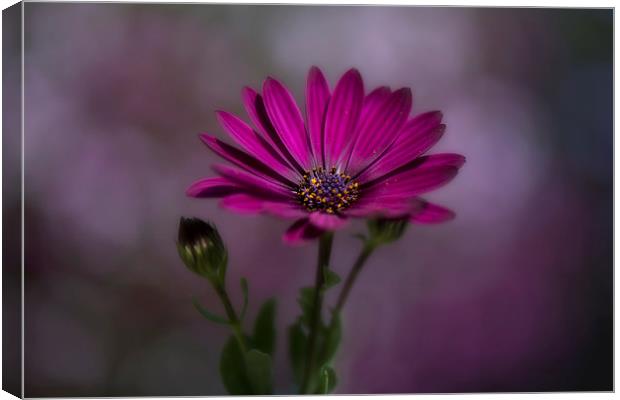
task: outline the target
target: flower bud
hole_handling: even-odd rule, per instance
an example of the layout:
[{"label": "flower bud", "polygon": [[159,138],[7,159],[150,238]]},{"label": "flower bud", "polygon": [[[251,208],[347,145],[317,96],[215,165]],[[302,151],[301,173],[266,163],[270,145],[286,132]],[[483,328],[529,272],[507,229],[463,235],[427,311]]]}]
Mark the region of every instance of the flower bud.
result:
[{"label": "flower bud", "polygon": [[181,218],[179,227],[177,247],[180,257],[188,268],[195,273],[208,279],[214,283],[218,283],[223,284],[227,265],[228,254],[223,242],[215,226],[209,223],[196,218]]},{"label": "flower bud", "polygon": [[370,220],[367,223],[370,235],[369,240],[376,245],[386,244],[391,243],[399,239],[404,233],[409,223],[407,218],[390,219],[386,218],[380,218],[376,219]]}]

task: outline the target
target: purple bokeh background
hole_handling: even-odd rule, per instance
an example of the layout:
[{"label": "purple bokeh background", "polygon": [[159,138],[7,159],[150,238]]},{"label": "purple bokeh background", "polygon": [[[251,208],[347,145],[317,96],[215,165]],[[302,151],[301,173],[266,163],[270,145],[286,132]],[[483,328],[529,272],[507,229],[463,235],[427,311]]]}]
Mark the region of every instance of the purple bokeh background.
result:
[{"label": "purple bokeh background", "polygon": [[[259,87],[267,74],[280,78],[302,100],[306,74],[311,65],[319,65],[332,83],[349,67],[359,68],[368,90],[379,85],[413,87],[414,113],[442,109],[448,132],[434,150],[462,153],[469,159],[454,182],[427,197],[456,210],[457,219],[441,226],[412,226],[399,243],[379,249],[372,257],[354,289],[344,316],[344,340],[335,365],[340,381],[336,393],[380,393],[493,391],[612,390],[612,10],[484,9],[399,7],[352,7],[26,3],[25,8],[25,80],[26,396],[216,395],[225,393],[218,376],[218,353],[229,332],[201,318],[190,304],[195,295],[210,309],[219,310],[219,302],[204,282],[184,269],[176,254],[175,239],[179,216],[196,216],[216,222],[231,252],[229,287],[239,301],[238,278],[248,276],[251,294],[250,318],[262,300],[274,295],[279,301],[278,319],[277,386],[282,394],[291,391],[284,331],[297,315],[296,290],[313,282],[316,246],[287,247],[279,239],[288,222],[265,217],[247,217],[220,211],[215,201],[188,199],[183,192],[193,180],[212,174],[208,166],[217,159],[199,142],[197,134],[203,130],[225,138],[213,112],[221,108],[244,116],[239,95],[244,84]],[[350,236],[365,229],[357,222],[336,237],[333,268],[344,276],[358,252],[360,243]]]}]

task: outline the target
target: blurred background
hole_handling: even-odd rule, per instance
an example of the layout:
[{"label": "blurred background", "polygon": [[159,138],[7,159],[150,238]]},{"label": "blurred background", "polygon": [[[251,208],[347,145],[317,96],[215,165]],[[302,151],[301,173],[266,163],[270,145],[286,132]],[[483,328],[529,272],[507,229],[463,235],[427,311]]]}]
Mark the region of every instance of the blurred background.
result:
[{"label": "blurred background", "polygon": [[[427,197],[457,211],[457,219],[441,226],[412,226],[400,242],[376,251],[354,288],[344,316],[344,339],[335,364],[340,381],[335,393],[382,393],[612,390],[612,29],[612,10],[296,6],[100,4],[25,3],[25,235],[26,241],[25,396],[225,395],[218,373],[218,354],[229,332],[201,317],[190,303],[197,296],[211,310],[220,311],[220,304],[206,283],[186,270],[176,255],[175,240],[180,216],[195,216],[215,221],[230,249],[229,286],[239,304],[238,278],[245,275],[250,281],[250,319],[262,301],[274,295],[278,300],[277,388],[280,394],[292,391],[284,331],[298,314],[297,289],[313,282],[316,244],[293,248],[282,244],[281,235],[290,222],[263,216],[249,217],[221,211],[214,200],[188,199],[183,192],[195,179],[213,175],[209,167],[216,159],[196,137],[203,130],[224,138],[213,111],[221,108],[245,116],[239,96],[244,84],[258,88],[269,74],[287,83],[301,104],[306,74],[311,65],[319,65],[333,84],[348,67],[359,68],[368,90],[380,85],[413,87],[414,113],[442,109],[448,130],[434,150],[466,154],[468,162],[453,183]],[[350,236],[365,229],[358,221],[336,237],[333,268],[344,276],[357,254],[359,242]],[[20,198],[5,198],[17,211]],[[13,58],[4,62],[19,63],[17,42]]]}]

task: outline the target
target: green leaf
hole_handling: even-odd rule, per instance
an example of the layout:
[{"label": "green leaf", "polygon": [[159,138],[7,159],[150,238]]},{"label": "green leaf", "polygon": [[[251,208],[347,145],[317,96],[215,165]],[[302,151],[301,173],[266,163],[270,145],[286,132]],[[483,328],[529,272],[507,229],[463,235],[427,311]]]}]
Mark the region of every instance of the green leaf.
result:
[{"label": "green leaf", "polygon": [[304,369],[306,361],[307,337],[303,330],[301,321],[299,321],[289,327],[289,354],[292,367],[294,374],[296,384],[301,384],[303,377]]},{"label": "green leaf", "polygon": [[260,309],[254,325],[253,342],[254,347],[264,353],[269,355],[273,355],[275,348],[276,334],[275,327],[276,299],[269,299],[262,305]]},{"label": "green leaf", "polygon": [[335,372],[330,366],[325,365],[320,369],[319,376],[319,382],[318,387],[317,394],[328,394],[332,392],[337,384],[337,380]]},{"label": "green leaf", "polygon": [[333,324],[329,327],[325,329],[324,333],[323,344],[322,348],[324,349],[319,360],[319,364],[326,364],[330,362],[334,356],[337,350],[340,343],[341,337],[341,327],[340,318],[338,315],[334,315]]},{"label": "green leaf", "polygon": [[323,290],[326,290],[338,284],[341,280],[341,279],[337,273],[327,267],[325,267],[323,271],[324,275],[324,279]]},{"label": "green leaf", "polygon": [[245,358],[235,337],[230,335],[223,349],[220,358],[220,372],[224,386],[230,395],[248,395],[253,393],[252,386],[247,375]]},{"label": "green leaf", "polygon": [[243,306],[240,315],[240,319],[243,321],[245,314],[247,310],[248,302],[248,291],[249,293],[248,283],[246,278],[241,278],[240,283],[243,295]]},{"label": "green leaf", "polygon": [[201,306],[199,302],[195,299],[194,298],[193,303],[194,307],[207,319],[213,322],[223,324],[229,324],[229,321],[225,318],[212,313]]},{"label": "green leaf", "polygon": [[255,349],[253,349],[246,353],[246,357],[248,377],[253,389],[253,394],[260,395],[265,395],[272,394],[272,366],[271,357],[267,354]]}]

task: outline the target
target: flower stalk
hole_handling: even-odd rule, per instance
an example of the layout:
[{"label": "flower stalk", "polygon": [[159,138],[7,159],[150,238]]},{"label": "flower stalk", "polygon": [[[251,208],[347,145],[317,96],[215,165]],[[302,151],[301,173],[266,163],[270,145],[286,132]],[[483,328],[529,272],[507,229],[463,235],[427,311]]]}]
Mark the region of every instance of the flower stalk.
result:
[{"label": "flower stalk", "polygon": [[[329,324],[327,328],[327,336],[331,335],[336,328],[341,313],[349,296],[353,286],[367,261],[373,252],[382,245],[394,242],[401,238],[406,229],[408,222],[403,219],[377,219],[368,221],[369,238],[362,236],[364,244],[357,258],[347,276],[340,292],[335,306],[332,312],[332,316]],[[327,350],[325,346],[320,350],[323,357],[326,354]]]},{"label": "flower stalk", "polygon": [[310,325],[310,332],[308,341],[307,356],[307,362],[300,390],[302,394],[307,394],[316,368],[317,354],[317,340],[321,322],[321,311],[323,300],[323,288],[325,281],[325,270],[328,266],[331,254],[333,239],[333,232],[326,232],[319,238],[319,246],[314,295]]},{"label": "flower stalk", "polygon": [[[333,315],[339,315],[343,308],[349,295],[353,285],[366,262],[377,246],[377,245],[372,242],[366,242],[349,273],[346,278],[333,311]],[[336,318],[332,318],[333,321]]]},{"label": "flower stalk", "polygon": [[248,347],[246,343],[242,329],[241,322],[234,308],[226,290],[224,285],[214,287],[216,292],[221,301],[224,306],[227,317],[232,331],[238,343],[240,348],[245,355]]}]

